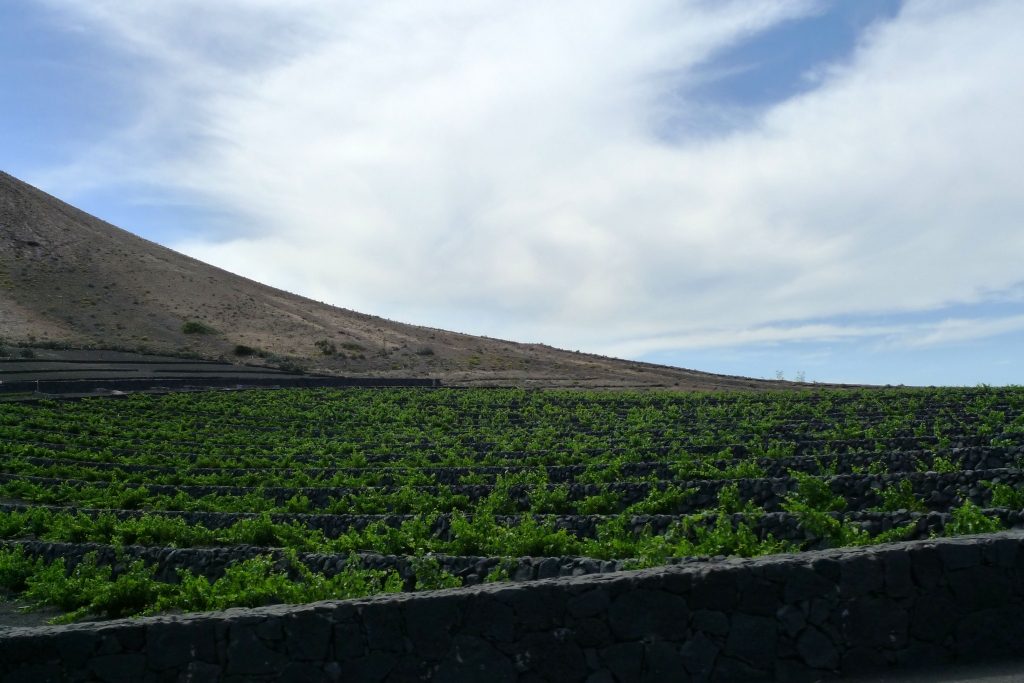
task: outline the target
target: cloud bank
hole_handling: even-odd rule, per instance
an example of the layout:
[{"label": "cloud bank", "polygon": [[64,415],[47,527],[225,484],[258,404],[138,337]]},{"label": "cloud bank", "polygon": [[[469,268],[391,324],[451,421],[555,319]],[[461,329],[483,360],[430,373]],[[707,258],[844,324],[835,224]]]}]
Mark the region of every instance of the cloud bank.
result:
[{"label": "cloud bank", "polygon": [[[141,60],[139,79],[150,96],[136,126],[111,138],[71,175],[93,178],[122,174],[184,191],[247,216],[244,230],[228,239],[195,239],[171,246],[230,270],[332,303],[417,323],[629,356],[664,350],[815,340],[873,339],[914,348],[1024,328],[1019,312],[993,317],[943,314],[946,307],[1013,299],[1024,276],[1024,131],[1024,71],[1017,69],[1024,3],[1007,1],[908,0],[894,19],[872,25],[846,60],[811,70],[812,89],[747,115],[735,126],[701,128],[716,105],[689,96],[718,54],[759,33],[828,9],[820,2],[609,2],[416,2],[401,0],[360,3],[308,0],[208,3],[172,0],[155,5],[110,0],[64,0],[53,4]],[[926,323],[878,325],[855,318],[927,311],[938,317]]]}]

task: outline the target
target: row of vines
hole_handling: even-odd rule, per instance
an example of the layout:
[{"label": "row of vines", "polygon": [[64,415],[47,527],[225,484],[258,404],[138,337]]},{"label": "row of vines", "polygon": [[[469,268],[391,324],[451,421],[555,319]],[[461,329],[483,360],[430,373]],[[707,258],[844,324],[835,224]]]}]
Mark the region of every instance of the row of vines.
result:
[{"label": "row of vines", "polygon": [[[758,555],[920,538],[923,517],[932,520],[928,534],[992,532],[1007,525],[1007,511],[1023,509],[1024,389],[981,387],[731,394],[533,392],[509,389],[328,389],[196,393],[0,403],[0,586],[31,609],[48,604],[62,611],[59,620],[314,600],[461,585],[467,579],[444,571],[437,558],[452,556],[503,558],[483,580],[507,580],[515,575],[516,557],[585,557],[639,568],[696,556]],[[96,551],[73,564],[32,553],[40,542],[107,547],[220,548],[257,547],[261,554],[203,574],[186,568],[158,581],[159,563],[125,559],[104,565]],[[303,564],[296,553],[342,556],[344,568],[323,574]],[[365,568],[359,558],[369,553],[405,559],[389,569]]]}]

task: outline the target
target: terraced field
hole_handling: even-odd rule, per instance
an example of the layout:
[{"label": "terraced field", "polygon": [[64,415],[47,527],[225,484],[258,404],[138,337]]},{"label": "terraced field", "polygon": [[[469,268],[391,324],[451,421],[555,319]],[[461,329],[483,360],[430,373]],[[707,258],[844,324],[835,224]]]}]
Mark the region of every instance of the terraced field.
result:
[{"label": "terraced field", "polygon": [[977,388],[738,394],[613,394],[492,389],[315,389],[177,394],[0,404],[0,586],[21,604],[56,611],[58,621],[289,602],[623,570],[634,567],[992,531],[1023,524],[1024,389]]}]

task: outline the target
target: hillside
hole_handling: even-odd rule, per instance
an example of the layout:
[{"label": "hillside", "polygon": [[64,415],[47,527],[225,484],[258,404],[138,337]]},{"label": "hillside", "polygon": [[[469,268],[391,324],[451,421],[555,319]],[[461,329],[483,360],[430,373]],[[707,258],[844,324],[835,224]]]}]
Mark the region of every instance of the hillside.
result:
[{"label": "hillside", "polygon": [[[0,343],[51,346],[57,343],[79,348],[101,348],[230,360],[235,363],[358,377],[435,377],[451,385],[514,385],[527,387],[658,388],[681,390],[727,390],[795,387],[799,385],[718,375],[555,349],[541,344],[524,344],[405,324],[316,302],[227,272],[141,238],[83,212],[0,171]],[[201,332],[186,334],[183,329],[187,322]]]}]

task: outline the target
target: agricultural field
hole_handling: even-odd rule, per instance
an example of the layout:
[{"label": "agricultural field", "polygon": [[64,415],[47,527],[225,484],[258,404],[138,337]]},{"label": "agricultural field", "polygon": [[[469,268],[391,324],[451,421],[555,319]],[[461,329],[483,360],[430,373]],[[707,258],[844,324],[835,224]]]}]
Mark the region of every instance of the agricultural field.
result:
[{"label": "agricultural field", "polygon": [[57,622],[326,599],[624,570],[646,566],[994,531],[1023,524],[1024,388],[970,388],[708,394],[543,392],[508,389],[309,389],[178,394],[0,403],[0,588],[21,606],[52,611]]}]

